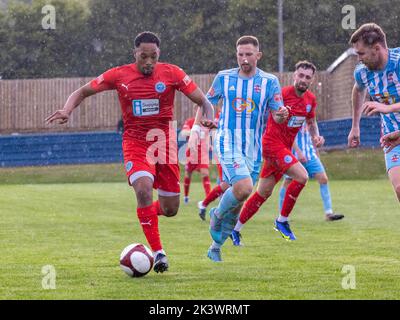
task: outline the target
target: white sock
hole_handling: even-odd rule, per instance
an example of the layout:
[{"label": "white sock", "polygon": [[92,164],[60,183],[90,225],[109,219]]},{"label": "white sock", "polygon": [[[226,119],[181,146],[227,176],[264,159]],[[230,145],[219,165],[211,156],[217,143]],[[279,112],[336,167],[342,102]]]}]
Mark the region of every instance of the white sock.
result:
[{"label": "white sock", "polygon": [[199,208],[202,209],[206,209],[205,205],[204,207],[203,205],[203,201],[200,201],[198,204]]},{"label": "white sock", "polygon": [[333,210],[331,209],[327,210],[325,213],[326,215],[331,214],[333,214]]},{"label": "white sock", "polygon": [[279,222],[287,222],[288,220],[288,218],[284,216],[280,215],[279,216],[277,219]]},{"label": "white sock", "polygon": [[162,249],[154,252],[153,253],[154,258],[158,253],[162,253],[162,254],[166,255],[165,251]]},{"label": "white sock", "polygon": [[212,249],[217,249],[221,248],[221,245],[217,243],[214,241],[213,242],[211,246]]},{"label": "white sock", "polygon": [[240,232],[243,226],[243,224],[238,220],[236,225],[234,229],[235,231]]}]

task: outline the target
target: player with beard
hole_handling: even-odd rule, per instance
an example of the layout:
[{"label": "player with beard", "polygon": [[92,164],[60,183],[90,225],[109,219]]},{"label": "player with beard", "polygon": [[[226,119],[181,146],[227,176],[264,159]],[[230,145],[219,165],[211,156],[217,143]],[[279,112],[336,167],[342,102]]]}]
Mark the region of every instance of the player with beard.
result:
[{"label": "player with beard", "polygon": [[291,152],[292,146],[296,136],[305,121],[307,123],[312,140],[317,147],[322,146],[324,142],[324,138],[319,135],[315,112],[316,106],[316,98],[308,89],[313,80],[316,69],[314,65],[307,61],[301,61],[296,64],[293,77],[294,85],[282,88],[282,95],[284,104],[289,110],[289,115],[286,121],[280,124],[269,117],[266,131],[263,137],[263,153],[264,163],[261,172],[257,190],[245,203],[243,207],[238,221],[232,234],[233,241],[240,242],[240,231],[244,224],[258,211],[261,206],[271,195],[275,186],[283,176],[284,173],[293,179],[287,188],[280,213],[278,217],[275,221],[275,230],[280,232],[283,238],[289,241],[296,240],[295,234],[291,231],[288,221],[288,217],[292,210],[300,193],[304,187],[308,180],[308,175],[306,170]]},{"label": "player with beard", "polygon": [[[262,158],[262,135],[265,129],[266,119],[270,110],[270,118],[279,123],[284,122],[288,114],[287,110],[283,105],[280,85],[276,76],[267,73],[256,67],[262,55],[257,37],[251,36],[242,36],[236,43],[237,68],[220,71],[215,78],[211,87],[207,94],[207,98],[215,106],[222,100],[221,112],[214,144],[218,159],[223,171],[224,179],[230,186],[224,193],[217,207],[210,210],[210,234],[213,241],[206,255],[214,262],[222,261],[221,254],[221,247],[232,232],[237,220],[242,204],[251,193],[258,177]],[[197,132],[197,139],[201,138]]]},{"label": "player with beard", "polygon": [[[381,118],[381,130],[383,135],[381,139],[381,143],[384,150],[387,173],[391,182],[399,202],[400,200],[400,134],[399,136],[400,124],[400,48],[388,48],[386,40],[386,36],[381,27],[374,23],[366,23],[354,32],[349,41],[357,53],[360,62],[356,67],[354,73],[355,82],[352,93],[353,118],[351,131],[348,136],[348,146],[354,148],[360,146],[360,121],[362,112],[367,115],[372,115],[379,114]],[[365,102],[365,98],[367,91],[373,101],[369,101]]]}]

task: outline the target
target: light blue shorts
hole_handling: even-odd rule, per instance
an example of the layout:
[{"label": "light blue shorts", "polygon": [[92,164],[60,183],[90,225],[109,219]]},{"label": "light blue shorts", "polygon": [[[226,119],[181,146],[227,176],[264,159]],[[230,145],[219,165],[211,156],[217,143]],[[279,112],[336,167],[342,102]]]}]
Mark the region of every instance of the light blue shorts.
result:
[{"label": "light blue shorts", "polygon": [[302,164],[305,168],[307,171],[310,178],[311,178],[316,174],[325,172],[325,169],[322,163],[318,157],[314,157],[305,163],[302,163]]},{"label": "light blue shorts", "polygon": [[388,172],[391,168],[395,167],[400,166],[400,145],[398,145],[389,152],[387,153],[385,153],[385,157],[386,169]]},{"label": "light blue shorts", "polygon": [[237,157],[232,161],[220,161],[221,166],[223,171],[223,180],[226,181],[231,185],[232,185],[241,180],[250,177],[252,180],[254,186],[257,182],[260,171],[261,166],[261,162],[255,161],[246,157]]},{"label": "light blue shorts", "polygon": [[[322,163],[318,157],[314,157],[305,163],[300,163],[303,165],[307,172],[310,178],[313,178],[315,175],[316,174],[325,172],[325,169]],[[285,180],[286,178],[290,178],[289,176],[285,174],[284,176]]]}]

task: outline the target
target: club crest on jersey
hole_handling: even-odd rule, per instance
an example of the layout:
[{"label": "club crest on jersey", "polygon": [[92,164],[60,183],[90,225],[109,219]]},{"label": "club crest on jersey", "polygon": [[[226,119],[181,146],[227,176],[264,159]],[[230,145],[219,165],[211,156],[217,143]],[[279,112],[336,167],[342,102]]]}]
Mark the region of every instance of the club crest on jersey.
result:
[{"label": "club crest on jersey", "polygon": [[286,155],[284,158],[284,160],[286,164],[290,164],[292,161],[293,160],[291,156],[290,155]]},{"label": "club crest on jersey", "polygon": [[260,93],[261,91],[261,86],[260,85],[256,85],[254,86],[254,90],[256,93]]},{"label": "club crest on jersey", "polygon": [[235,163],[234,161],[233,166],[235,169],[239,169],[240,167],[240,166],[236,161]]},{"label": "club crest on jersey", "polygon": [[392,157],[391,161],[394,162],[398,162],[398,161],[400,158],[398,154],[394,154]]},{"label": "club crest on jersey", "polygon": [[162,93],[166,90],[166,86],[165,83],[161,82],[157,82],[155,86],[155,88],[156,92],[161,93]]},{"label": "club crest on jersey", "polygon": [[128,173],[133,167],[133,163],[132,161],[128,161],[125,165],[125,168]]},{"label": "club crest on jersey", "polygon": [[306,108],[307,113],[309,113],[311,110],[312,107],[309,103],[308,105],[307,103]]},{"label": "club crest on jersey", "polygon": [[390,73],[389,72],[387,76],[388,82],[393,82],[393,73],[391,72]]}]

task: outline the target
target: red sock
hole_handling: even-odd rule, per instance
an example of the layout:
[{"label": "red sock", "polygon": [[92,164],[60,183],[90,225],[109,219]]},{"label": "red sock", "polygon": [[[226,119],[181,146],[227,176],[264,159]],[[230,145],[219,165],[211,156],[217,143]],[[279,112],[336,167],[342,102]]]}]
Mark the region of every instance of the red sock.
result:
[{"label": "red sock", "polygon": [[210,193],[211,189],[210,181],[209,176],[204,176],[202,180],[203,186],[206,196]]},{"label": "red sock", "polygon": [[164,215],[164,212],[163,212],[159,202],[159,200],[153,202],[153,207],[154,205],[155,211],[156,211],[158,216],[163,215]]},{"label": "red sock", "polygon": [[207,207],[209,203],[213,202],[216,199],[221,195],[224,193],[224,192],[219,184],[218,186],[217,186],[207,194],[206,198],[204,199],[202,203],[204,207]]},{"label": "red sock", "polygon": [[261,206],[267,199],[268,198],[264,198],[257,192],[255,192],[245,203],[241,211],[239,219],[240,223],[244,224],[258,211]]},{"label": "red sock", "polygon": [[300,193],[305,186],[305,184],[302,184],[294,180],[289,184],[289,185],[286,191],[286,192],[281,210],[281,215],[287,217],[288,217],[292,210]]},{"label": "red sock", "polygon": [[137,214],[144,233],[149,245],[153,251],[157,251],[162,249],[159,231],[158,226],[158,218],[155,206],[153,204],[149,206],[142,208],[137,208]]},{"label": "red sock", "polygon": [[184,180],[184,196],[187,197],[189,193],[189,191],[191,180],[189,177],[185,177]]}]

